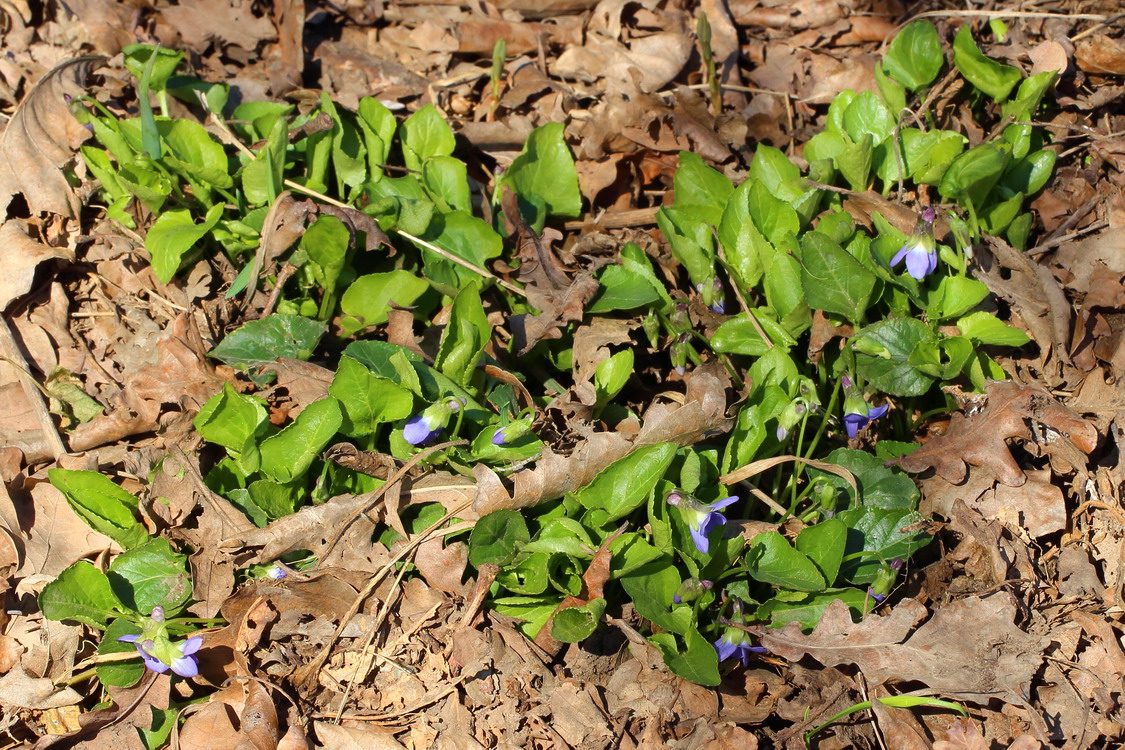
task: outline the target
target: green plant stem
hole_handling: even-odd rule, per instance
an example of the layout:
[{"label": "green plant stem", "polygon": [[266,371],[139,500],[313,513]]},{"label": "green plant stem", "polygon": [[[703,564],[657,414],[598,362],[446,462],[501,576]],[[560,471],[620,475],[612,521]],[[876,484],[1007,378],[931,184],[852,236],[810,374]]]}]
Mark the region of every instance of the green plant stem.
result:
[{"label": "green plant stem", "polygon": [[812,440],[807,450],[803,455],[804,458],[811,458],[815,452],[818,445],[837,406],[842,388],[842,382],[838,379],[830,397],[828,405],[825,409],[824,415]]},{"label": "green plant stem", "polygon": [[[794,468],[793,477],[791,481],[791,500],[788,511],[789,515],[793,515],[798,501],[798,488],[799,480],[805,464],[803,462],[797,461]],[[810,412],[807,408],[801,421],[799,430],[795,455],[802,456],[802,451],[804,443],[805,432]]]}]

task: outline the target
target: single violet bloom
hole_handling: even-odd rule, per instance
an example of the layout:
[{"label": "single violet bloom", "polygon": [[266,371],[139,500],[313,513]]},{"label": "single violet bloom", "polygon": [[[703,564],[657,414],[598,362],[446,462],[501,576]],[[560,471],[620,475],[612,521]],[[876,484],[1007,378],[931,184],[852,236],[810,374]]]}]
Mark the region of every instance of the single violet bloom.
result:
[{"label": "single violet bloom", "polygon": [[712,532],[726,524],[726,517],[717,511],[738,501],[738,496],[732,496],[721,499],[710,505],[701,502],[689,494],[674,490],[668,494],[667,499],[668,504],[678,507],[684,519],[687,523],[693,540],[698,551],[703,554],[709,554],[709,537]]},{"label": "single violet bloom", "polygon": [[447,398],[438,401],[427,407],[421,413],[410,418],[406,423],[403,429],[403,437],[407,443],[414,445],[422,445],[431,441],[439,436],[448,423],[452,414],[460,409],[463,404],[461,399],[455,398]]},{"label": "single violet bloom", "polygon": [[861,411],[855,411],[846,413],[843,419],[849,438],[855,438],[860,430],[864,428],[874,420],[884,415],[889,410],[889,404],[884,404],[874,408],[868,407],[865,404]]},{"label": "single violet bloom", "polygon": [[741,629],[728,627],[720,638],[713,643],[717,652],[719,663],[735,656],[744,666],[748,666],[751,654],[764,654],[769,652],[765,647],[750,645],[749,635]]},{"label": "single violet bloom", "polygon": [[180,643],[172,643],[168,637],[163,608],[154,606],[151,615],[142,627],[142,633],[124,635],[117,638],[119,642],[133,643],[146,668],[155,673],[162,674],[170,670],[181,677],[190,678],[197,676],[199,672],[196,654],[203,645],[203,639],[199,636],[193,636]]},{"label": "single violet bloom", "polygon": [[748,666],[750,655],[767,653],[769,649],[759,646],[751,646],[750,635],[738,626],[747,624],[742,601],[736,597],[729,600],[732,610],[729,620],[730,624],[725,627],[722,635],[714,643],[719,663],[735,656],[744,666]]},{"label": "single violet bloom", "polygon": [[889,404],[872,407],[867,403],[859,389],[855,388],[850,378],[846,375],[841,379],[846,392],[844,403],[844,415],[843,420],[849,438],[855,438],[859,432],[872,422],[887,413]]},{"label": "single violet bloom", "polygon": [[905,259],[907,273],[916,280],[922,280],[936,269],[937,259],[933,228],[935,213],[934,208],[926,208],[921,213],[911,236],[892,258],[890,264],[893,268]]},{"label": "single violet bloom", "polygon": [[266,573],[267,577],[274,580],[282,580],[287,577],[288,573],[284,568],[277,564],[274,564]]},{"label": "single violet bloom", "polygon": [[496,428],[492,438],[492,444],[498,447],[502,447],[530,432],[531,424],[531,419],[526,418],[516,420],[506,425]]},{"label": "single violet bloom", "polygon": [[712,590],[714,583],[709,580],[694,578],[688,578],[679,587],[673,597],[673,603],[679,604],[696,600],[706,592]]}]

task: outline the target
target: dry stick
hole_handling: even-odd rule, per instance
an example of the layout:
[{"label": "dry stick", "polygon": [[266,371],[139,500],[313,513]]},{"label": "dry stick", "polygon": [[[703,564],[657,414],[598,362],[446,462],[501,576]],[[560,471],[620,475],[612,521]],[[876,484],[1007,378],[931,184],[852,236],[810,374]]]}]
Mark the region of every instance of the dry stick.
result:
[{"label": "dry stick", "polygon": [[438,444],[424,449],[412,457],[381,486],[373,492],[368,502],[356,509],[342,524],[332,540],[320,554],[320,561],[326,560],[336,545],[353,522],[373,507],[383,496],[387,491],[404,477],[406,473],[421,461],[435,452],[446,448],[468,444],[467,440],[462,439]]},{"label": "dry stick", "polygon": [[1121,13],[1109,17],[1092,27],[1071,37],[1070,41],[1074,43],[1088,36],[1105,27],[1125,18],[1125,13]]},{"label": "dry stick", "polygon": [[52,455],[55,460],[67,454],[68,450],[59,434],[43,396],[42,388],[31,374],[27,363],[20,350],[6,318],[1,318],[0,323],[0,360],[5,361],[15,370],[26,399],[38,423]]},{"label": "dry stick", "polygon": [[[317,656],[301,669],[302,675],[298,679],[303,681],[307,675],[315,675],[325,664],[333,647],[350,621],[358,612],[363,603],[395,565],[411,553],[444,524],[459,513],[471,506],[471,501],[467,501],[446,514],[443,517],[414,537],[395,554],[369,581],[362,591],[360,591],[353,603],[342,617],[336,630]],[[462,444],[468,441],[457,441]]]}]

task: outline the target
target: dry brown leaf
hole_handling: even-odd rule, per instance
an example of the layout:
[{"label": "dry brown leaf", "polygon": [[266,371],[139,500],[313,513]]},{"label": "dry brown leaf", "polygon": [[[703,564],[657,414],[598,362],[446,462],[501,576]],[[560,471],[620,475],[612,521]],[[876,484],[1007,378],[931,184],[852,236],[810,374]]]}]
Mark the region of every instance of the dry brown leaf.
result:
[{"label": "dry brown leaf", "polygon": [[519,276],[529,303],[541,313],[537,315],[512,315],[509,320],[519,356],[523,356],[543,339],[558,338],[562,336],[561,326],[568,322],[581,321],[587,304],[600,287],[591,269],[569,269],[550,246],[552,241],[561,238],[561,234],[549,228],[539,237],[521,217],[515,193],[505,189],[503,199],[505,221],[517,237],[517,258],[521,261]]},{"label": "dry brown leaf", "polygon": [[17,540],[22,552],[22,563],[16,574],[17,579],[39,574],[54,577],[77,560],[105,550],[116,549],[115,543],[109,538],[93,530],[73,511],[63,495],[48,482],[40,481],[9,499],[8,492],[0,491],[0,521],[9,536]]},{"label": "dry brown leaf", "polygon": [[42,710],[77,704],[82,700],[82,696],[70,687],[57,687],[50,678],[36,678],[29,675],[21,668],[17,667],[0,678],[0,707],[10,714],[15,709],[27,709]]},{"label": "dry brown leaf", "polygon": [[998,238],[986,234],[990,254],[981,251],[976,276],[987,285],[989,290],[1009,303],[1023,320],[1031,337],[1046,353],[1051,352],[1064,363],[1068,361],[1067,344],[1070,338],[1071,307],[1060,285],[1047,268]]},{"label": "dry brown leaf", "polygon": [[1088,72],[1125,75],[1125,46],[1119,41],[1111,38],[1104,34],[1097,34],[1079,42],[1075,50],[1075,58],[1079,67]]},{"label": "dry brown leaf", "polygon": [[[957,719],[948,730],[946,739],[937,741],[933,745],[933,750],[991,750],[995,747],[984,735],[974,721],[968,719]],[[1009,744],[1007,750],[1040,750],[1044,745],[1029,735],[1022,735]]]},{"label": "dry brown leaf", "polygon": [[250,680],[238,680],[211,696],[207,704],[190,716],[180,730],[179,743],[180,750],[214,750],[218,748],[230,748],[234,750],[274,750],[279,738],[276,709],[267,689],[257,682]]},{"label": "dry brown leaf", "polygon": [[334,724],[326,721],[316,721],[313,727],[318,743],[315,747],[330,750],[407,750],[386,730],[380,730],[368,727],[359,728]]},{"label": "dry brown leaf", "polygon": [[914,598],[902,601],[887,616],[869,615],[860,623],[853,623],[848,607],[840,600],[832,601],[814,632],[806,636],[795,622],[782,629],[756,628],[751,630],[771,652],[794,661],[807,655],[824,665],[855,664],[868,680],[880,683],[888,680],[918,681],[943,694],[983,705],[995,697],[1019,705],[1025,704],[1032,678],[1042,662],[1043,641],[1015,627],[1016,601],[1007,591],[988,596],[964,598],[939,608],[928,621],[907,637],[908,631],[927,614],[926,608]]},{"label": "dry brown leaf", "polygon": [[76,217],[81,206],[60,168],[72,160],[78,147],[91,134],[69,111],[67,98],[76,99],[84,94],[83,84],[92,70],[105,59],[99,56],[89,56],[66,61],[48,72],[27,95],[13,114],[0,138],[0,210],[6,209],[15,195],[22,194],[33,217],[45,211],[69,217]]},{"label": "dry brown leaf", "polygon": [[1098,436],[1096,429],[1072,411],[1059,403],[1044,390],[1010,381],[990,381],[986,386],[988,404],[982,412],[966,418],[959,414],[954,415],[947,433],[931,440],[913,453],[891,462],[914,474],[933,468],[942,478],[955,484],[964,482],[968,465],[988,467],[999,481],[1011,487],[1019,487],[1025,483],[1026,477],[1006,446],[1007,439],[1033,440],[1035,436],[1028,422],[1043,424],[1068,437],[1079,449],[1088,454],[1097,446]]},{"label": "dry brown leaf", "polygon": [[180,35],[185,45],[202,53],[213,40],[218,39],[249,51],[255,50],[260,42],[278,38],[275,29],[269,18],[255,16],[252,11],[253,4],[244,0],[193,0],[193,2],[174,6],[164,6],[159,13]]},{"label": "dry brown leaf", "polygon": [[5,310],[11,302],[27,293],[32,287],[38,266],[52,258],[60,258],[69,261],[73,261],[73,253],[67,248],[50,246],[29,237],[27,222],[14,219],[4,222],[0,227],[0,268],[5,269],[0,279],[0,311]]}]

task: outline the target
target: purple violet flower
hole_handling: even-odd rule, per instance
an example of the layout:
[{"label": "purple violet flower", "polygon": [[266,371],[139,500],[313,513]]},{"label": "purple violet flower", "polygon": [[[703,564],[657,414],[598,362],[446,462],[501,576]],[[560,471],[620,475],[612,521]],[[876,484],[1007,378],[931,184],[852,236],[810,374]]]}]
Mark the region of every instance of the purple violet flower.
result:
[{"label": "purple violet flower", "polygon": [[288,573],[282,566],[275,564],[266,573],[267,577],[274,580],[282,580],[287,577]]},{"label": "purple violet flower", "polygon": [[935,217],[935,212],[933,208],[926,208],[921,213],[910,238],[897,252],[892,258],[890,264],[893,268],[905,259],[908,274],[916,280],[922,280],[936,269],[937,263],[937,258],[933,233],[933,224]]},{"label": "purple violet flower", "polygon": [[842,378],[842,383],[845,390],[844,413],[843,421],[849,438],[855,438],[859,431],[876,419],[886,414],[889,408],[889,404],[872,407],[867,403],[861,391],[854,387],[852,380],[845,374]]},{"label": "purple violet flower", "polygon": [[456,398],[446,398],[438,401],[425,408],[421,413],[410,418],[403,427],[403,439],[413,445],[422,445],[431,441],[441,434],[453,413],[457,411],[464,405],[462,399]]},{"label": "purple violet flower", "polygon": [[739,501],[737,495],[721,499],[710,505],[701,502],[689,494],[675,490],[668,494],[667,499],[668,504],[678,507],[684,519],[687,523],[693,540],[699,552],[705,554],[709,554],[709,537],[712,532],[726,524],[726,517],[717,511]]},{"label": "purple violet flower", "polygon": [[744,666],[748,666],[750,654],[764,654],[769,652],[765,647],[750,645],[749,636],[745,631],[735,628],[727,627],[722,636],[713,643],[717,653],[720,663],[733,656],[737,658]]},{"label": "purple violet flower", "polygon": [[197,659],[194,655],[203,646],[203,637],[193,636],[180,643],[172,643],[168,637],[163,608],[154,606],[151,616],[143,626],[141,633],[124,635],[117,638],[119,642],[132,643],[143,660],[146,668],[153,672],[161,674],[170,670],[183,678],[191,678],[197,676],[199,672]]}]

